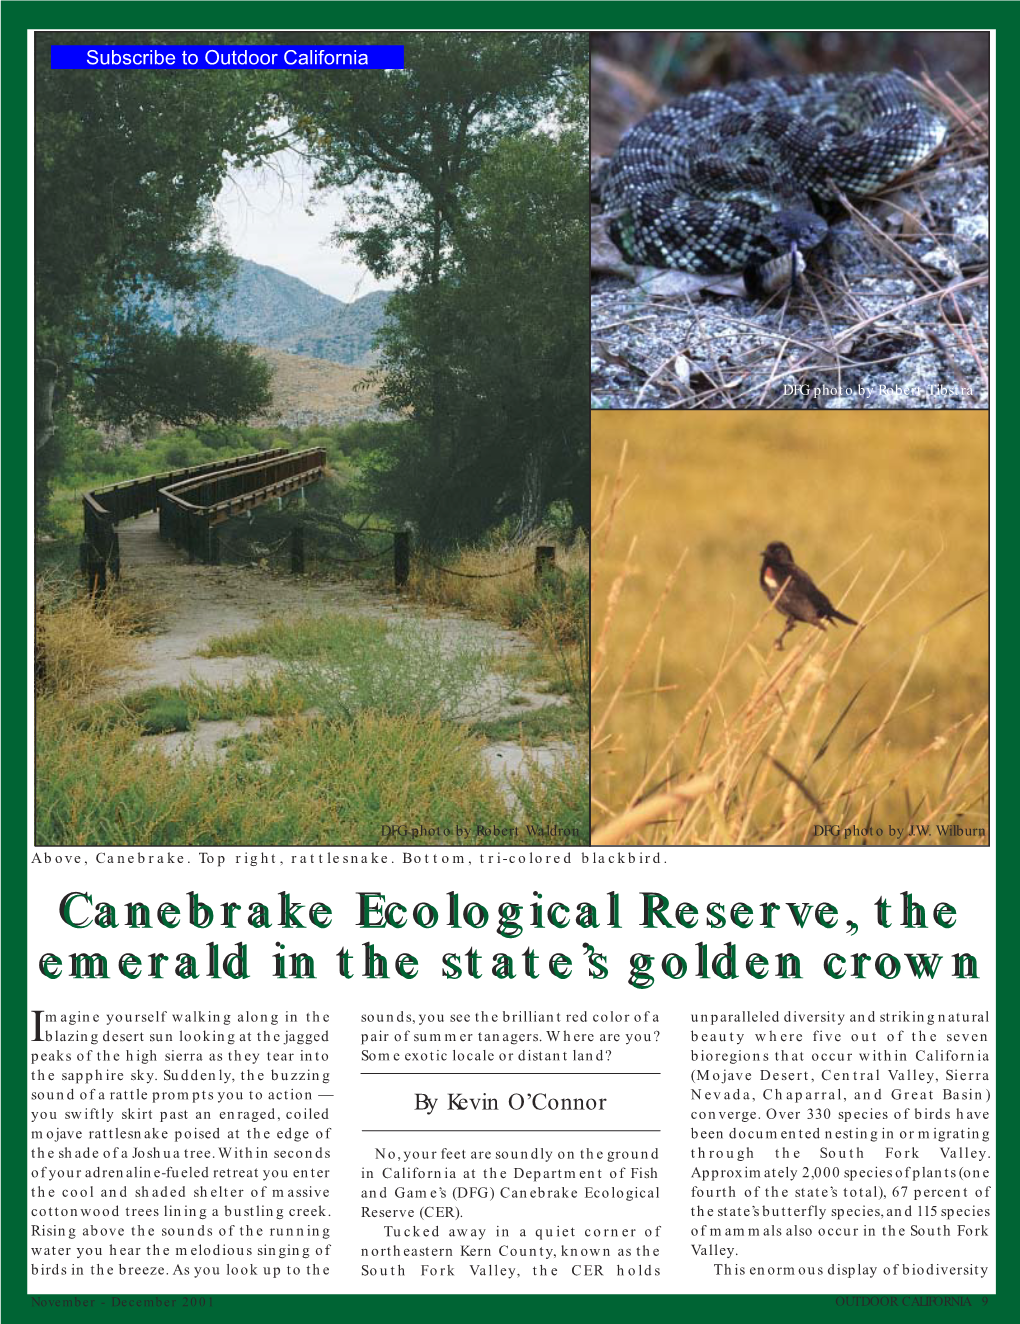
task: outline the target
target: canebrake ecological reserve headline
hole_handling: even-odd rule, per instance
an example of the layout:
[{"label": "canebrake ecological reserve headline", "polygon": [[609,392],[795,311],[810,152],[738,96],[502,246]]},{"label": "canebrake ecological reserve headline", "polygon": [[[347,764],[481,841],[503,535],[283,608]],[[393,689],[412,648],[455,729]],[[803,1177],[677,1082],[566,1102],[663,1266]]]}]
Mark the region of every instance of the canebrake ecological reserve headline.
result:
[{"label": "canebrake ecological reserve headline", "polygon": [[[278,981],[315,979],[323,971],[346,980],[414,980],[424,972],[422,962],[410,951],[380,950],[377,936],[445,927],[466,939],[428,966],[450,981],[536,979],[546,974],[559,982],[580,975],[597,981],[610,978],[610,958],[598,948],[599,930],[623,930],[626,922],[645,931],[754,930],[785,935],[816,926],[853,950],[829,950],[820,963],[826,978],[889,981],[900,977],[978,979],[978,961],[971,952],[870,952],[854,941],[860,926],[828,902],[786,901],[675,903],[658,891],[640,891],[624,905],[618,892],[609,890],[604,901],[552,902],[533,890],[530,902],[504,901],[488,906],[449,890],[439,905],[427,899],[406,904],[375,891],[357,893],[353,923],[358,929],[378,931],[357,950],[346,946],[330,954],[288,948],[294,929],[307,937],[333,928],[334,908],[322,901],[305,903],[284,889],[271,901],[209,901],[191,890],[181,902],[97,901],[89,891],[68,891],[58,902],[59,919],[73,930],[201,930],[286,932],[288,943],[274,937],[273,950],[258,955],[259,969]],[[125,951],[111,958],[99,951],[45,952],[38,959],[38,969],[46,979],[105,980],[115,973],[127,979],[249,979],[255,962],[244,939],[221,948],[221,940],[209,940],[201,952]],[[684,953],[635,951],[627,957],[627,985],[640,992],[659,980],[803,979],[802,958],[790,949],[767,954],[743,950],[732,939],[721,943],[698,940]],[[913,933],[955,928],[958,910],[946,901],[924,906],[905,890],[895,902],[880,896],[866,908],[879,934],[895,926]],[[527,938],[524,950],[479,951],[472,935],[488,930],[508,941]],[[580,930],[583,941],[573,954],[553,949],[567,929]]]}]

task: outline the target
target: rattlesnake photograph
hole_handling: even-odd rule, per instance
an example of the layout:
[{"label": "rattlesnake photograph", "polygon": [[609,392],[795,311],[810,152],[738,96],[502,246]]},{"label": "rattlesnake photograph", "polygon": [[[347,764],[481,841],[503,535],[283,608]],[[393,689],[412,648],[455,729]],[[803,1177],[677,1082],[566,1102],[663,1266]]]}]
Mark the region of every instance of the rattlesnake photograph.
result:
[{"label": "rattlesnake photograph", "polygon": [[591,409],[985,409],[989,394],[990,52],[988,32],[976,31],[598,32],[591,38]]},{"label": "rattlesnake photograph", "polygon": [[631,262],[698,273],[744,271],[750,288],[767,282],[778,263],[795,276],[799,254],[820,244],[829,230],[815,203],[835,199],[841,193],[867,196],[928,159],[942,143],[948,126],[904,74],[897,70],[880,75],[799,75],[747,81],[704,90],[648,114],[624,136],[600,182],[602,204],[611,215],[610,236]]}]

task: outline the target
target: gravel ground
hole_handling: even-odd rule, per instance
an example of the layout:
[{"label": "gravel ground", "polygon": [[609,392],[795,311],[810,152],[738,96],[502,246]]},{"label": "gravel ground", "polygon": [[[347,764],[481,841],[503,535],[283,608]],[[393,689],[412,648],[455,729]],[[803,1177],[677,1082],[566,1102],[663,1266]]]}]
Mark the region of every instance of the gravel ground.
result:
[{"label": "gravel ground", "polygon": [[[139,639],[133,666],[117,674],[95,698],[111,698],[158,686],[174,686],[197,679],[214,685],[242,683],[251,674],[267,675],[284,664],[271,656],[203,657],[199,653],[213,637],[255,629],[269,616],[298,615],[307,612],[339,612],[390,621],[412,618],[424,629],[437,631],[451,648],[459,643],[486,649],[499,656],[530,653],[534,647],[526,635],[486,620],[475,620],[453,610],[430,610],[391,595],[375,592],[354,581],[312,580],[302,577],[272,576],[255,568],[188,564],[186,557],[158,539],[158,516],[150,515],[121,525],[122,587],[161,603],[162,630]],[[242,722],[197,722],[195,731],[145,738],[160,744],[174,757],[221,758],[225,741],[261,729],[270,719],[250,718]],[[564,702],[563,697],[509,682],[501,673],[491,675],[482,693],[472,695],[472,710],[484,706],[487,718],[517,716],[533,709]],[[570,746],[554,741],[524,748],[513,742],[491,742],[484,754],[493,773],[520,772],[530,766],[549,768],[568,756]]]},{"label": "gravel ground", "polygon": [[591,404],[592,409],[684,408],[988,408],[988,171],[984,162],[944,160],[923,169],[909,183],[879,199],[859,203],[860,216],[846,215],[833,223],[827,242],[809,255],[806,277],[795,294],[785,289],[764,303],[748,299],[741,276],[706,277],[625,266],[604,232],[602,217],[593,217]]}]

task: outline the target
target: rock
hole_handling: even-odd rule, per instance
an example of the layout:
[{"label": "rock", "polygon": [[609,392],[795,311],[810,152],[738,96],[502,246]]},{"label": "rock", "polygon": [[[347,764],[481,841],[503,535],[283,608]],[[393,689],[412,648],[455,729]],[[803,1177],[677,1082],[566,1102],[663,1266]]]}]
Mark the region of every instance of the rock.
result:
[{"label": "rock", "polygon": [[608,227],[609,222],[607,216],[599,215],[590,220],[590,265],[592,271],[607,275],[628,276],[632,269],[609,236]]},{"label": "rock", "polygon": [[975,213],[954,217],[954,236],[956,253],[961,264],[970,267],[981,266],[987,262],[989,245],[989,228],[987,214]]},{"label": "rock", "polygon": [[988,215],[980,214],[956,217],[954,224],[954,234],[959,238],[967,242],[987,244],[989,235]]},{"label": "rock", "polygon": [[715,278],[670,269],[666,270],[649,267],[637,267],[635,271],[635,280],[638,287],[645,294],[653,297],[670,298],[689,296],[693,298],[699,297],[703,288]]},{"label": "rock", "polygon": [[681,388],[685,391],[689,390],[691,373],[691,363],[682,355],[677,355],[673,362],[672,369],[675,376]]},{"label": "rock", "polygon": [[942,247],[935,247],[919,257],[919,261],[922,266],[947,279],[959,279],[962,274],[959,264],[954,256],[946,249]]},{"label": "rock", "polygon": [[882,299],[897,302],[911,298],[916,292],[914,284],[911,280],[892,278],[861,278],[858,283],[858,288],[864,292],[881,296]]}]

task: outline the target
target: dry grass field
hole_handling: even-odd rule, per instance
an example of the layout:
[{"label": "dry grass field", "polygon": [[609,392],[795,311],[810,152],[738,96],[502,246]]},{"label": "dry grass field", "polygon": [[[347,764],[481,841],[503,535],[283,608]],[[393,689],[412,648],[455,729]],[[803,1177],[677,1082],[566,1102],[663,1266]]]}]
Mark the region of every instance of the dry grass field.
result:
[{"label": "dry grass field", "polygon": [[264,423],[281,423],[302,426],[312,421],[333,422],[349,422],[366,417],[377,417],[379,412],[376,389],[365,386],[366,369],[260,347],[254,353],[268,362],[273,372],[272,390],[273,400],[264,417]]},{"label": "dry grass field", "polygon": [[[987,415],[975,412],[861,414],[857,412],[786,414],[593,413],[592,417],[593,547],[593,840],[697,844],[867,843],[974,844],[988,841],[988,480]],[[787,636],[782,653],[772,647],[784,623],[759,588],[760,551],[770,540],[783,540],[837,606],[862,623],[821,632],[802,625]]]}]

